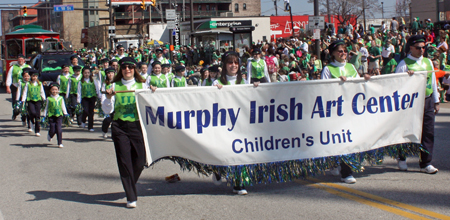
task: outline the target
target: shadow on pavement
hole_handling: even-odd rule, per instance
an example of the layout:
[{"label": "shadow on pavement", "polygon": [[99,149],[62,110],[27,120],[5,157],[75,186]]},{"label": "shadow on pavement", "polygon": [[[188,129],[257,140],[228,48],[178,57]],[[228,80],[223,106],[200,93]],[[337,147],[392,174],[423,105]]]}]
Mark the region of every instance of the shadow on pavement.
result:
[{"label": "shadow on pavement", "polygon": [[[50,147],[53,145],[51,144],[11,144],[11,146],[19,146],[25,148],[35,148],[37,147],[42,148],[46,147],[44,148]],[[59,146],[55,145],[56,148]]]},{"label": "shadow on pavement", "polygon": [[36,191],[26,192],[36,197],[35,198],[27,201],[38,201],[50,199],[56,199],[66,201],[82,203],[89,204],[103,205],[119,207],[125,207],[124,203],[108,202],[113,201],[121,199],[125,197],[125,193],[123,192],[110,193],[100,194],[93,194],[91,195],[73,191],[47,191]]}]

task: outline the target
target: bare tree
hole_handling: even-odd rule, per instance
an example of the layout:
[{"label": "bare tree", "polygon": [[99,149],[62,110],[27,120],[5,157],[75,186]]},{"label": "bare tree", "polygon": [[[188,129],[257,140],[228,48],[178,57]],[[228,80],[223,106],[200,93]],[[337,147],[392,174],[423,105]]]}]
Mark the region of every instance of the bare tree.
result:
[{"label": "bare tree", "polygon": [[408,17],[409,15],[409,6],[411,2],[411,0],[397,0],[397,3],[395,8],[396,16],[399,17]]},{"label": "bare tree", "polygon": [[[364,12],[363,8],[365,7],[365,11],[366,17],[374,17],[375,12],[381,11],[381,6],[378,2],[378,0],[329,0],[329,7],[331,15],[338,15],[337,19],[338,19],[341,24],[345,24],[353,19],[357,19],[362,16]],[[319,0],[320,7],[319,9],[321,14],[327,14],[327,0]],[[308,0],[308,3],[313,3],[315,0]]]}]

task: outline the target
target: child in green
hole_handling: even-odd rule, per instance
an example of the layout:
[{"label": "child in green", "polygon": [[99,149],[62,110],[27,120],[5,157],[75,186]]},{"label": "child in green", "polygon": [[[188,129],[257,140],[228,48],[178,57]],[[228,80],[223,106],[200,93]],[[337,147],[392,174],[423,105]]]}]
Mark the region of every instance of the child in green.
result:
[{"label": "child in green", "polygon": [[175,68],[175,72],[176,76],[172,79],[171,83],[171,87],[187,87],[186,78],[184,77],[186,69],[184,66],[180,65]]},{"label": "child in green", "polygon": [[[17,87],[16,99],[16,103],[18,103],[20,100],[21,102],[23,92],[26,85],[30,80],[30,75],[29,70],[30,72],[31,68],[26,68],[22,69],[22,79],[19,79],[19,84]],[[23,113],[25,112],[21,111],[22,114],[21,115],[22,123],[24,127],[28,125],[28,131],[31,132],[32,132],[32,128],[31,128],[29,115]],[[26,100],[24,100],[18,107],[17,111],[20,111],[22,108],[23,110],[23,105],[26,105]]]},{"label": "child in green", "polygon": [[50,86],[50,93],[52,95],[48,97],[46,107],[44,113],[49,119],[49,130],[47,138],[50,143],[54,135],[57,134],[58,148],[63,148],[62,141],[62,126],[63,116],[68,116],[65,105],[63,97],[59,95],[59,85],[56,83],[52,83]]},{"label": "child in green", "polygon": [[100,90],[98,84],[94,80],[90,69],[85,67],[82,73],[83,77],[78,84],[78,88],[77,103],[82,105],[83,111],[81,127],[84,128],[86,127],[86,118],[88,118],[88,128],[90,132],[94,131],[93,127],[94,121],[94,110],[98,95]]}]

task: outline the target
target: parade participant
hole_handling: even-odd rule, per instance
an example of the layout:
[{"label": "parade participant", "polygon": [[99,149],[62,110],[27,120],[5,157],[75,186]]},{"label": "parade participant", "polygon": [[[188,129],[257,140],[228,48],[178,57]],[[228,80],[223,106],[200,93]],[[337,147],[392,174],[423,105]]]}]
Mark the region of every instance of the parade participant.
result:
[{"label": "parade participant", "polygon": [[44,116],[48,117],[49,123],[49,130],[47,138],[48,141],[51,142],[54,135],[56,134],[57,136],[58,147],[63,149],[62,138],[62,126],[63,116],[68,116],[65,105],[63,97],[59,95],[59,85],[56,83],[52,83],[50,86],[50,93],[51,95],[47,98],[46,107],[44,111]]},{"label": "parade participant", "polygon": [[85,128],[86,126],[86,118],[88,118],[88,129],[91,133],[95,130],[93,129],[94,117],[94,110],[97,97],[99,97],[98,93],[99,93],[98,83],[94,81],[91,71],[88,67],[84,67],[82,72],[83,78],[78,82],[77,99],[77,103],[83,107],[83,113],[81,118],[82,122],[80,127]]},{"label": "parade participant", "polygon": [[220,73],[219,67],[217,65],[213,65],[208,68],[209,74],[209,78],[205,80],[207,81],[203,83],[204,85],[202,86],[212,86],[215,80],[219,77]]},{"label": "parade participant", "polygon": [[[148,67],[147,73],[150,75],[152,74],[153,70],[153,62],[158,61],[159,61],[160,64],[171,64],[170,60],[166,59],[163,55],[163,50],[159,48],[155,50],[156,54],[156,57],[151,60]],[[172,72],[172,69],[170,69],[170,72]]]},{"label": "parade participant", "polygon": [[[220,78],[213,82],[213,86],[217,86],[220,90],[224,85],[230,85],[249,84],[242,76],[239,66],[239,55],[234,52],[228,52],[223,55],[223,63],[224,67],[221,74]],[[248,193],[243,184],[237,177],[234,181],[233,192],[239,195],[247,195]],[[215,172],[212,178],[215,184],[218,185],[221,183],[221,175]]]},{"label": "parade participant", "polygon": [[[31,66],[25,63],[25,59],[24,55],[20,54],[19,53],[17,63],[12,66],[9,70],[7,75],[6,84],[6,93],[11,94],[12,106],[14,108],[16,101],[17,93],[16,95],[18,85],[21,78],[22,70],[25,68],[31,68]],[[12,120],[15,120],[18,114],[13,113]]]},{"label": "parade participant", "polygon": [[[69,66],[69,73],[72,75],[74,73],[73,68],[74,66],[78,66],[78,55],[76,54],[72,55],[70,58],[71,62],[71,66]],[[82,66],[81,66],[82,68],[84,67]]]},{"label": "parade participant", "polygon": [[381,51],[378,44],[377,45],[376,40],[372,40],[371,45],[371,46],[368,51],[369,53],[369,74],[374,75],[379,75],[379,60],[381,56]]},{"label": "parade participant", "polygon": [[210,79],[209,72],[208,68],[205,67],[200,70],[202,83],[202,86],[206,86],[207,83],[209,84],[208,86],[210,86],[211,86],[213,81]]},{"label": "parade participant", "polygon": [[[24,68],[22,71],[22,79],[19,80],[19,86],[18,84],[16,95],[17,93],[16,100],[15,98],[17,104],[21,100],[25,86],[29,82],[31,77],[29,71],[32,69],[30,68]],[[22,111],[21,110],[26,103],[23,100],[20,105],[15,108],[18,110],[16,111],[20,111],[21,115],[22,124],[24,127],[28,125],[28,131],[31,132],[32,132],[32,128],[30,123],[30,119],[29,115]],[[21,109],[19,109],[16,108],[19,107]]]},{"label": "parade participant", "polygon": [[147,78],[146,83],[152,90],[155,88],[168,88],[170,87],[170,83],[166,76],[167,75],[165,75],[161,73],[161,63],[158,61],[156,61],[152,63],[152,71],[151,75]]},{"label": "parade participant", "polygon": [[[113,79],[116,73],[114,68],[110,67],[105,70],[106,74],[106,78],[101,88],[101,91],[104,92],[111,89],[114,90],[113,85],[114,87],[113,80]],[[108,138],[108,129],[111,123],[114,116],[113,110],[111,114],[106,115],[102,123],[102,129],[104,139]],[[106,94],[102,94],[101,96],[101,100],[102,104],[104,102],[106,98]],[[112,96],[111,99],[114,99],[114,96]],[[102,106],[103,111],[105,112],[105,110]],[[107,109],[106,110],[110,111],[112,110]],[[114,102],[114,100],[111,101]]]},{"label": "parade participant", "polygon": [[[65,97],[66,97],[67,92],[68,88],[68,82],[72,74],[69,73],[70,67],[64,64],[61,67],[62,72],[58,76],[56,81],[60,86],[59,91],[60,89],[60,96]],[[72,70],[73,72],[73,68],[72,66]],[[66,104],[67,106],[67,103]]]},{"label": "parade participant", "polygon": [[[137,204],[137,194],[136,185],[146,162],[146,155],[143,135],[138,116],[136,103],[134,98],[135,92],[117,93],[120,91],[140,89],[149,89],[145,82],[136,69],[136,61],[131,58],[127,57],[120,60],[120,70],[113,80],[113,84],[112,88],[106,90],[107,94],[105,99],[102,104],[105,113],[110,114],[114,111],[114,115],[111,130],[115,148],[117,161],[120,175],[127,199],[127,203],[126,207],[131,208],[135,208]],[[114,99],[111,98],[115,95]]]},{"label": "parade participant", "polygon": [[170,83],[171,81],[174,77],[174,75],[171,71],[170,73],[171,67],[171,65],[169,64],[163,64],[161,65],[162,69],[162,74],[164,74],[169,81]]},{"label": "parade participant", "polygon": [[114,59],[113,59],[109,61],[109,66],[113,67],[116,71],[117,74],[117,72],[119,67],[118,62],[118,60]]},{"label": "parade participant", "polygon": [[147,64],[143,62],[139,62],[137,65],[138,70],[140,74],[145,80],[147,79],[149,75],[147,73],[148,66]]},{"label": "parade participant", "polygon": [[[434,130],[435,116],[439,111],[439,94],[437,90],[436,77],[434,72],[427,72],[427,84],[425,92],[426,97],[425,101],[422,132],[422,138],[421,142],[423,149],[420,153],[420,171],[429,174],[434,174],[438,172],[438,169],[431,165],[434,143]],[[409,37],[408,42],[410,53],[406,58],[399,63],[396,69],[396,73],[401,73],[408,72],[411,76],[416,71],[433,71],[433,65],[430,59],[423,57],[426,39],[422,34]],[[398,166],[400,170],[407,171],[406,156],[399,154]]]},{"label": "parade participant", "polygon": [[26,83],[26,84],[23,90],[22,99],[23,103],[27,102],[27,111],[30,121],[34,126],[35,135],[40,138],[40,117],[42,101],[45,101],[46,99],[45,91],[42,83],[38,80],[39,72],[36,70],[29,70],[30,75],[31,73],[31,78],[30,82]]},{"label": "parade participant", "polygon": [[[352,64],[346,62],[347,56],[346,45],[344,41],[339,40],[330,44],[329,48],[332,62],[327,65],[322,71],[321,78],[326,79],[338,78],[345,82],[349,78],[360,78],[359,74],[355,68]],[[356,183],[356,179],[352,175],[352,171],[349,165],[345,164],[343,160],[340,160],[341,176],[341,181],[349,184]],[[339,169],[335,168],[331,170],[333,175],[339,175]],[[364,78],[367,80],[371,78],[369,74],[364,74]]]},{"label": "parade participant", "polygon": [[129,55],[125,53],[125,50],[123,45],[119,44],[116,48],[117,48],[117,55],[114,56],[114,59],[119,60],[123,58],[128,56]]},{"label": "parade participant", "polygon": [[81,121],[81,117],[78,112],[76,112],[77,101],[78,93],[78,84],[82,77],[81,72],[82,67],[80,66],[74,66],[73,68],[74,74],[69,78],[67,91],[65,99],[66,98],[70,104],[70,105],[67,110],[71,118],[72,123],[76,114],[77,118],[77,122],[78,126],[80,126],[82,122]]},{"label": "parade participant", "polygon": [[103,83],[106,77],[106,75],[105,71],[108,67],[109,69],[109,60],[106,58],[105,58],[101,60],[99,66],[100,64],[100,71],[101,75],[98,75],[102,77],[98,80],[102,83]]},{"label": "parade participant", "polygon": [[259,48],[255,48],[252,53],[253,54],[253,58],[249,63],[248,61],[247,68],[248,72],[247,81],[255,84],[271,82],[270,81],[268,70],[265,62],[261,57],[261,51]]},{"label": "parade participant", "polygon": [[186,78],[184,77],[186,69],[185,68],[185,67],[180,65],[175,68],[175,72],[176,76],[172,79],[171,83],[171,87],[187,87]]}]

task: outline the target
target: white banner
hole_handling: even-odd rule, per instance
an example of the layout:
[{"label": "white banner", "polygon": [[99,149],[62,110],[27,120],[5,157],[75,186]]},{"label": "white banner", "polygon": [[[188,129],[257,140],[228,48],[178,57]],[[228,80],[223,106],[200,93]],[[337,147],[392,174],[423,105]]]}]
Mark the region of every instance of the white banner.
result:
[{"label": "white banner", "polygon": [[261,84],[256,88],[251,85],[225,86],[221,89],[214,87],[190,87],[186,88],[158,89],[153,93],[149,90],[136,91],[138,110],[147,150],[148,165],[160,158],[168,156],[176,156],[211,165],[241,165],[333,156],[367,151],[394,144],[411,142],[420,144],[425,94],[426,74],[418,73],[411,76],[405,73],[373,77],[368,81],[362,79],[349,79],[344,83],[338,79],[280,83]]}]

